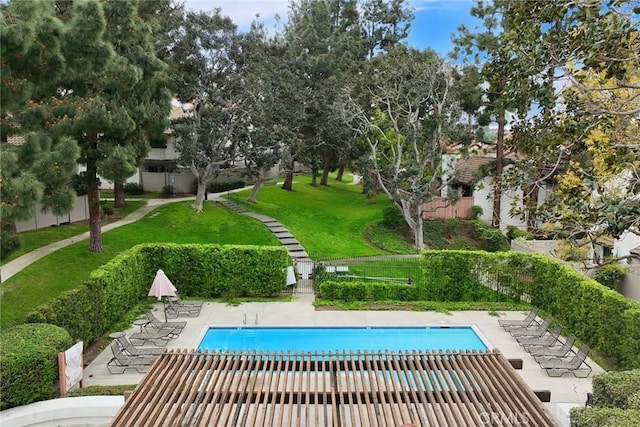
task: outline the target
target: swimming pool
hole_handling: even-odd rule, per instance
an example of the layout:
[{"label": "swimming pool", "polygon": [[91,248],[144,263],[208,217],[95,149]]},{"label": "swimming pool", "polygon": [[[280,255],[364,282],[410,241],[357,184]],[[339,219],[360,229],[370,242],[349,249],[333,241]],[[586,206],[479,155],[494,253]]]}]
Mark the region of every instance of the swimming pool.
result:
[{"label": "swimming pool", "polygon": [[487,347],[471,327],[210,327],[197,348],[202,351],[240,351],[289,351],[318,352],[359,350],[378,351],[389,350],[393,351],[404,350],[428,351],[441,350],[486,350]]}]

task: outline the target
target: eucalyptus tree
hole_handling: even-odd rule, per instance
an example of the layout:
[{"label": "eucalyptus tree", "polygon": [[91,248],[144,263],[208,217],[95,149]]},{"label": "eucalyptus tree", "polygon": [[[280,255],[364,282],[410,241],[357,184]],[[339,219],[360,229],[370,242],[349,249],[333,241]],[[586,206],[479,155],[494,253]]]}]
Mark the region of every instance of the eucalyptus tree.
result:
[{"label": "eucalyptus tree", "polygon": [[439,194],[444,184],[441,180],[441,160],[444,149],[444,131],[459,120],[459,110],[456,99],[452,67],[431,50],[420,51],[400,46],[389,52],[375,57],[357,82],[344,92],[341,113],[344,118],[365,141],[369,147],[373,170],[377,174],[378,185],[400,211],[414,235],[414,243],[417,248],[424,248],[422,204]]},{"label": "eucalyptus tree", "polygon": [[245,164],[246,176],[255,183],[247,201],[257,202],[257,195],[263,185],[267,171],[280,166],[287,144],[293,145],[294,141],[299,140],[301,128],[304,122],[304,90],[303,81],[295,62],[287,60],[286,47],[279,34],[269,38],[263,23],[255,21],[252,25],[249,32],[240,38],[240,57],[242,79],[243,107],[249,118],[250,123],[245,132],[237,135],[242,142],[238,145],[239,157]]},{"label": "eucalyptus tree", "polygon": [[243,93],[238,50],[240,45],[236,26],[229,17],[222,16],[219,8],[211,12],[187,13],[181,23],[174,42],[170,49],[170,60],[174,68],[174,85],[176,89],[176,98],[190,109],[187,117],[176,121],[173,126],[176,138],[176,149],[179,154],[179,162],[190,169],[196,180],[197,192],[192,208],[198,212],[202,211],[207,185],[217,177],[221,166],[231,164],[236,160],[238,136],[244,133],[251,125],[242,100]]}]

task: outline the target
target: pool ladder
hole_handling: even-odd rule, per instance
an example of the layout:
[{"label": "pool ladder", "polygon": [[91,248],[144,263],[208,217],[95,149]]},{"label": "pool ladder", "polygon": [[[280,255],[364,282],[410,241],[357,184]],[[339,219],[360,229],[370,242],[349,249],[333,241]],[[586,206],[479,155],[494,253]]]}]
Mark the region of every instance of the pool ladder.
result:
[{"label": "pool ladder", "polygon": [[[243,325],[247,325],[247,315],[248,314],[244,313],[243,321]],[[258,325],[258,313],[255,314],[255,319],[254,324],[257,325]]]}]

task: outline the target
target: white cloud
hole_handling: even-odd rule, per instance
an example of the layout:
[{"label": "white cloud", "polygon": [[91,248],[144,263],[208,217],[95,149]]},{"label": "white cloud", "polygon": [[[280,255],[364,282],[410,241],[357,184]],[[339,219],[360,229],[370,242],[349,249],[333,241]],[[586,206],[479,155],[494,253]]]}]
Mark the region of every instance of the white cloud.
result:
[{"label": "white cloud", "polygon": [[277,14],[284,20],[286,20],[289,2],[288,0],[185,0],[185,6],[188,10],[197,11],[211,11],[220,7],[222,15],[230,17],[233,21],[241,29],[246,29],[255,18],[258,13],[261,21],[268,22],[273,22]]}]

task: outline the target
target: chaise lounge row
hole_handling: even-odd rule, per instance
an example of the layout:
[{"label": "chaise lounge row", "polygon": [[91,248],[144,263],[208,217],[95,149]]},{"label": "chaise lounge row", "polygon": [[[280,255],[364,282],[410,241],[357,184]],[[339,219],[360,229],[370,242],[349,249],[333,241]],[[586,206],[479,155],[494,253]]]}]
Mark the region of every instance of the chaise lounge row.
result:
[{"label": "chaise lounge row", "polygon": [[537,319],[538,309],[534,307],[523,320],[499,320],[499,325],[512,335],[525,350],[532,355],[538,364],[546,371],[549,376],[561,376],[567,373],[571,373],[575,376],[586,377],[591,373],[592,368],[586,361],[589,350],[587,346],[582,344],[574,351],[575,336],[569,336],[563,343],[560,338],[562,327],[558,324],[549,329],[553,321],[552,317],[546,318],[540,323]]},{"label": "chaise lounge row", "polygon": [[[163,322],[155,317],[156,316],[149,310],[145,315],[146,318],[138,323],[141,328],[140,332],[133,333],[128,340],[124,333],[116,337],[110,346],[113,356],[107,363],[107,368],[111,374],[122,374],[129,368],[134,369],[140,373],[145,373],[158,356],[165,352],[165,347],[170,340],[176,338],[182,331],[186,325],[186,322]],[[137,347],[152,343],[158,347]]]}]

